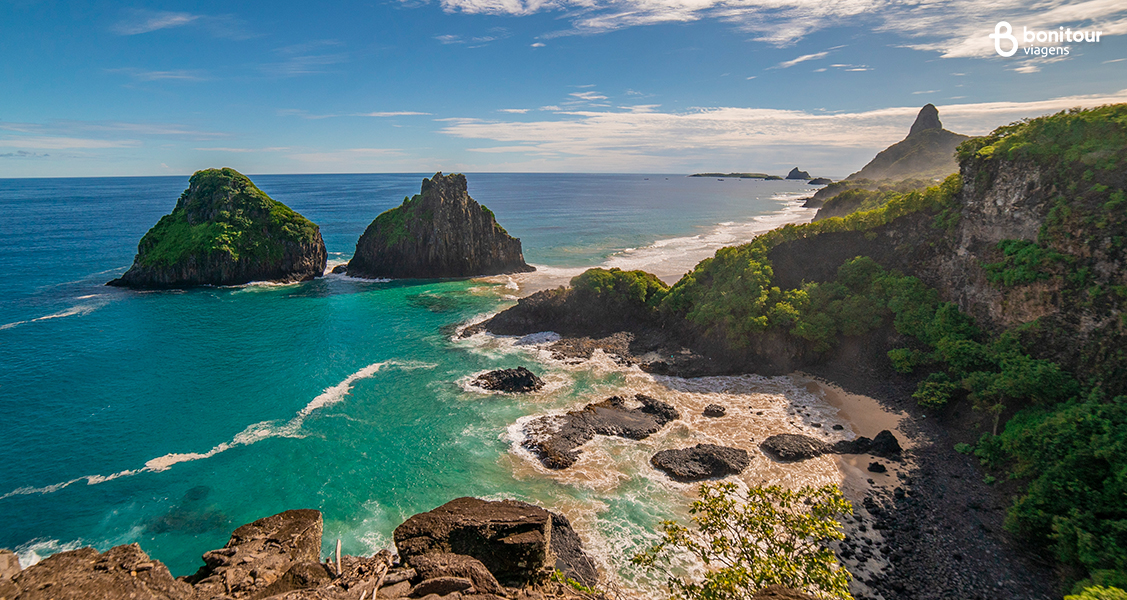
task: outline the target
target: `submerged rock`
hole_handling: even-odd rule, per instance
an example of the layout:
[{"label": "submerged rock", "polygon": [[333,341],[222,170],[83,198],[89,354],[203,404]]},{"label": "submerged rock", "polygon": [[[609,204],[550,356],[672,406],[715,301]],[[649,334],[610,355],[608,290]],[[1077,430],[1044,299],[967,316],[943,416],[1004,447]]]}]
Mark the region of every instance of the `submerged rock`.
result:
[{"label": "submerged rock", "polygon": [[676,409],[669,404],[642,394],[637,394],[634,399],[641,405],[635,408],[628,408],[624,398],[615,396],[601,402],[589,404],[582,409],[559,416],[545,416],[531,422],[526,428],[527,439],[523,445],[538,456],[544,465],[552,469],[562,469],[573,465],[578,459],[579,452],[577,448],[589,441],[596,435],[618,436],[636,440],[643,439],[657,432],[666,424],[680,417]]},{"label": "submerged rock", "polygon": [[349,275],[367,278],[439,278],[464,277],[534,271],[524,260],[520,240],[511,236],[498,224],[492,211],[476,202],[468,195],[466,179],[462,174],[443,175],[440,171],[433,178],[423,180],[420,194],[404,200],[401,206],[382,213],[370,224],[357,243],[356,252],[346,268]]},{"label": "submerged rock", "polygon": [[517,393],[524,393],[539,390],[544,386],[544,382],[527,368],[521,367],[491,371],[479,376],[472,381],[473,385],[490,390]]},{"label": "submerged rock", "polygon": [[740,473],[750,465],[750,459],[747,450],[710,444],[698,444],[692,448],[662,450],[653,455],[650,463],[679,481],[697,481]]},{"label": "submerged rock", "polygon": [[293,282],[312,279],[324,273],[328,255],[318,226],[283,204],[272,199],[259,189],[245,176],[230,168],[200,170],[189,179],[189,186],[180,197],[173,211],[159,220],[141,240],[132,266],[127,272],[106,285],[142,289],[183,288],[205,285],[237,285],[255,281]]},{"label": "submerged rock", "polygon": [[703,411],[703,416],[715,418],[726,416],[726,408],[723,406],[715,404],[708,404]]}]

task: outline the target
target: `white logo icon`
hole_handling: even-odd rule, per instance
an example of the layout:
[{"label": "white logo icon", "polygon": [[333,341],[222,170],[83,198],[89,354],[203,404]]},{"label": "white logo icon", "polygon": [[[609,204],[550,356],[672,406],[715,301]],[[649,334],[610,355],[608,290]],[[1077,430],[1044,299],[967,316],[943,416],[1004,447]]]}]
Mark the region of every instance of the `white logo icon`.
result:
[{"label": "white logo icon", "polygon": [[[1010,24],[1004,20],[996,24],[994,33],[988,36],[994,40],[995,49],[1000,56],[1007,57],[1013,56],[1017,52],[1019,45],[1017,38],[1012,33],[1012,28]],[[1002,39],[1008,40],[1012,45],[1008,51],[1002,51]]]}]

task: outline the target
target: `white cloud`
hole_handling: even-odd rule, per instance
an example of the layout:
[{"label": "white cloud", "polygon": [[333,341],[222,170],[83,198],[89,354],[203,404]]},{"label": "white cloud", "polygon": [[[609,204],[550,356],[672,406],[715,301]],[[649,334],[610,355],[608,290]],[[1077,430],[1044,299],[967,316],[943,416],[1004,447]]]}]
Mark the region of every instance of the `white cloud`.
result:
[{"label": "white cloud", "polygon": [[130,36],[148,33],[155,31],[190,26],[201,27],[215,37],[239,40],[249,39],[256,36],[247,30],[243,23],[231,15],[202,15],[183,12],[140,10],[130,10],[128,16],[111,27],[111,31],[120,35]]},{"label": "white cloud", "polygon": [[598,92],[592,91],[587,92],[579,92],[569,93],[570,96],[586,101],[606,100],[607,96],[603,95]]},{"label": "white cloud", "polygon": [[199,147],[193,149],[199,151],[225,152],[232,153],[247,153],[270,152],[277,152],[291,150],[291,147],[276,147],[254,148],[212,147]]},{"label": "white cloud", "polygon": [[913,95],[932,94],[936,93],[940,90],[922,90],[920,91],[916,91],[912,92]]},{"label": "white cloud", "polygon": [[197,22],[202,16],[179,12],[166,12],[138,11],[130,19],[119,22],[112,29],[120,35],[135,35],[163,29],[179,27]]},{"label": "white cloud", "polygon": [[113,140],[82,138],[43,136],[18,136],[16,137],[0,138],[0,147],[42,149],[98,149],[136,147],[141,145],[141,141],[128,139],[122,140]]},{"label": "white cloud", "polygon": [[546,46],[545,44],[540,42],[536,42],[536,43],[531,44],[531,47],[536,48],[544,47]]},{"label": "white cloud", "polygon": [[540,111],[559,111],[562,109],[558,106],[552,105],[547,105],[539,108]]},{"label": "white cloud", "polygon": [[[881,149],[905,137],[918,111],[919,107],[895,107],[862,112],[825,114],[794,110],[718,107],[679,112],[635,111],[575,111],[560,113],[560,119],[523,122],[471,119],[445,119],[441,132],[452,137],[495,142],[497,147],[474,149],[479,153],[528,153],[551,158],[552,162],[535,164],[547,168],[582,170],[675,170],[681,165],[716,164],[747,165],[752,159],[771,162],[805,162],[815,156],[825,172],[844,174],[861,166]],[[1082,105],[1090,106],[1127,101],[1127,89],[1114,94],[1055,98],[1041,101],[956,104],[939,106],[940,116],[948,129],[976,136],[1013,121]],[[519,163],[527,168],[533,163]]]},{"label": "white cloud", "polygon": [[512,108],[507,108],[505,109],[498,109],[498,113],[499,112],[514,114],[524,114],[528,113],[531,109],[525,108],[516,109]]},{"label": "white cloud", "polygon": [[820,59],[825,57],[829,54],[828,50],[823,52],[803,55],[791,60],[782,62],[771,68],[780,69],[785,69],[807,61]]},{"label": "white cloud", "polygon": [[477,14],[527,15],[550,11],[559,12],[571,23],[569,28],[540,36],[546,38],[568,35],[599,34],[635,26],[714,19],[729,23],[738,30],[750,33],[755,40],[781,47],[790,46],[814,32],[830,27],[860,25],[904,38],[905,47],[940,53],[944,57],[996,57],[990,35],[997,21],[1006,20],[1017,27],[1046,29],[1061,26],[1098,28],[1107,36],[1127,33],[1127,5],[1121,0],[1042,0],[1032,3],[1022,0],[914,0],[906,2],[899,0],[439,0],[444,11]]},{"label": "white cloud", "polygon": [[146,70],[131,68],[120,68],[116,69],[108,69],[107,72],[114,73],[121,73],[129,76],[138,81],[163,81],[167,80],[176,81],[203,81],[207,79],[200,71],[192,70],[170,70],[166,71]]},{"label": "white cloud", "polygon": [[428,116],[432,114],[427,112],[405,111],[389,111],[387,112],[375,112],[355,114],[351,116],[376,117],[386,117],[409,116]]}]

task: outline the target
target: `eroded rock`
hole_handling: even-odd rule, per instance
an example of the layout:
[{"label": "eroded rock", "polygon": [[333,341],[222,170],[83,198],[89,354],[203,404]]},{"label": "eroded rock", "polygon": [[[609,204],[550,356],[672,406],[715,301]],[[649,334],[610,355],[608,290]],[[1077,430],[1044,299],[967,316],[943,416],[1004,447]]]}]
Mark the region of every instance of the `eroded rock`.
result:
[{"label": "eroded rock", "polygon": [[653,455],[650,463],[679,481],[697,481],[740,473],[750,465],[750,458],[746,450],[710,444],[698,444],[691,448],[662,450]]},{"label": "eroded rock", "polygon": [[577,448],[589,441],[596,435],[618,436],[636,440],[643,439],[657,432],[666,424],[681,417],[672,405],[642,394],[637,394],[634,399],[640,406],[628,407],[626,398],[615,396],[601,402],[589,404],[582,409],[559,416],[545,416],[531,422],[526,428],[527,439],[523,444],[538,456],[544,465],[553,469],[563,469],[572,465],[578,460],[579,452]]},{"label": "eroded rock", "polygon": [[490,371],[479,376],[472,381],[473,385],[489,390],[516,393],[524,393],[539,390],[544,386],[544,382],[527,368],[522,366],[514,368]]}]

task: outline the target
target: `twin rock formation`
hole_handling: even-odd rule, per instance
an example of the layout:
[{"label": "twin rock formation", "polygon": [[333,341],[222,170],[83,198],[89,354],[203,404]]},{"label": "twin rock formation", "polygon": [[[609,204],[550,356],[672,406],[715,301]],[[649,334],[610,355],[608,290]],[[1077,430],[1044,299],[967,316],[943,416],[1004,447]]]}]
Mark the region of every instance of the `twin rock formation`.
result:
[{"label": "twin rock formation", "polygon": [[[132,267],[122,276],[107,285],[139,289],[184,288],[205,285],[238,285],[256,281],[291,282],[313,279],[324,274],[328,254],[317,225],[258,189],[247,177],[230,168],[201,170],[193,175],[171,214],[164,216],[141,240]],[[509,235],[497,222],[492,212],[469,197],[465,175],[437,175],[423,180],[422,193],[406,200],[401,206],[378,215],[358,241],[355,255],[346,268],[348,275],[369,278],[449,278],[533,271],[524,261],[520,240]]]}]

